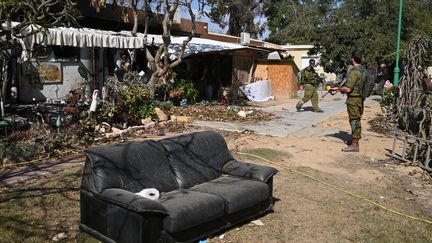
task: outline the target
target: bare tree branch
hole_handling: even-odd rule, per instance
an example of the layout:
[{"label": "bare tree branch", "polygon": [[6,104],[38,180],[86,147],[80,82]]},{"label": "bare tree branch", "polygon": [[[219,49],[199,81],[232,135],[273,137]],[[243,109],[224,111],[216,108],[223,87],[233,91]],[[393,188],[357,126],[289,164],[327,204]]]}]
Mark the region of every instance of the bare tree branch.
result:
[{"label": "bare tree branch", "polygon": [[185,51],[187,45],[192,39],[195,35],[196,31],[196,27],[195,16],[192,9],[192,5],[191,2],[193,1],[186,1],[186,3],[185,4],[188,9],[189,14],[191,18],[192,26],[192,30],[187,39],[183,41],[183,42],[178,59],[172,63],[170,64],[170,68],[173,68],[178,65],[182,62]]}]

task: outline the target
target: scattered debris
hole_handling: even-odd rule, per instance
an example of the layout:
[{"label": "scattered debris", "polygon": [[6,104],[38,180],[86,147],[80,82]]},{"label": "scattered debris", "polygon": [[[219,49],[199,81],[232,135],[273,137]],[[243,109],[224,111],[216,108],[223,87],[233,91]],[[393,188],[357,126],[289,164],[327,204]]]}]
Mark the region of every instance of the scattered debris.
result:
[{"label": "scattered debris", "polygon": [[147,125],[151,123],[152,123],[152,119],[149,117],[148,117],[144,119],[141,119],[141,124],[143,125]]},{"label": "scattered debris", "polygon": [[66,233],[62,232],[63,233],[60,233],[56,235],[52,238],[52,240],[58,242],[56,241],[60,241],[68,238],[68,235]]},{"label": "scattered debris", "polygon": [[416,195],[411,191],[413,190],[407,189],[406,190],[407,192],[413,195]]},{"label": "scattered debris", "polygon": [[245,129],[240,132],[242,134],[247,134],[245,135],[252,134],[255,132],[253,130]]},{"label": "scattered debris", "polygon": [[177,107],[173,106],[167,109],[167,114],[177,116],[175,117],[184,116],[193,117],[194,119],[208,121],[266,121],[276,118],[272,113],[266,112],[249,107],[220,105],[218,104],[214,105],[210,104],[201,105],[203,104],[199,104],[197,105],[193,105],[182,107]]},{"label": "scattered debris", "polygon": [[258,226],[264,226],[264,224],[261,220],[257,219],[259,220],[255,220],[251,221],[251,224]]},{"label": "scattered debris", "polygon": [[[79,151],[91,145],[122,142],[130,139],[146,137],[146,134],[152,135],[163,136],[167,133],[182,133],[190,130],[192,128],[186,123],[177,123],[172,121],[158,122],[151,122],[145,125],[123,128],[123,125],[115,125],[111,127],[108,123],[103,122],[91,131],[84,130],[78,125],[69,126],[60,130],[60,132],[47,126],[37,125],[32,126],[29,130],[15,132],[10,135],[8,141],[0,143],[0,166],[14,166],[15,164],[32,161],[42,161],[56,157],[61,156],[74,151]],[[1,171],[7,167],[0,168]]]},{"label": "scattered debris", "polygon": [[221,234],[218,238],[221,240],[223,240],[225,238],[225,234]]},{"label": "scattered debris", "polygon": [[169,118],[167,114],[159,108],[157,107],[156,106],[155,111],[156,115],[159,121],[165,121],[169,120]]},{"label": "scattered debris", "polygon": [[165,136],[165,134],[163,130],[158,130],[157,134],[155,135],[160,136]]},{"label": "scattered debris", "polygon": [[187,116],[177,116],[175,117],[176,121],[177,122],[188,123],[192,123],[193,121],[193,117]]},{"label": "scattered debris", "polygon": [[236,114],[239,116],[243,118],[246,118],[247,117],[247,113],[246,112],[242,110],[243,111],[240,111]]},{"label": "scattered debris", "polygon": [[393,132],[396,127],[396,123],[394,122],[390,119],[380,114],[374,118],[368,121],[368,122],[370,126],[370,130],[374,132],[379,134],[383,134],[387,136],[391,136],[392,134],[392,130]]}]

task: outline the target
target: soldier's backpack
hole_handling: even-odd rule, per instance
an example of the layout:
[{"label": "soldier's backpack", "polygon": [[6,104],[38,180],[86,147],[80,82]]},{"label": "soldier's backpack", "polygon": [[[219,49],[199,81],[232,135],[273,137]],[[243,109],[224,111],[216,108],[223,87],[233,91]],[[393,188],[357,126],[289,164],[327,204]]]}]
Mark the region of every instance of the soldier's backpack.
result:
[{"label": "soldier's backpack", "polygon": [[367,68],[363,67],[361,69],[361,81],[362,83],[360,93],[361,91],[361,96],[365,99],[369,97],[371,94],[375,84],[376,75],[375,74],[370,72]]}]

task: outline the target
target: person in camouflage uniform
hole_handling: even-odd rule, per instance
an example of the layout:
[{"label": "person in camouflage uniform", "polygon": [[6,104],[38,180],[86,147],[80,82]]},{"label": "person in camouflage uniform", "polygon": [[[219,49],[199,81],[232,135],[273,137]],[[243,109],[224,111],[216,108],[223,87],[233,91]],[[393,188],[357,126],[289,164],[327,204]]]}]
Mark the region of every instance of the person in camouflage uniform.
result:
[{"label": "person in camouflage uniform", "polygon": [[315,61],[316,60],[313,59],[309,60],[309,66],[304,69],[303,73],[304,77],[301,77],[302,81],[301,85],[304,85],[304,97],[297,103],[296,107],[297,111],[300,111],[304,103],[308,102],[310,99],[312,104],[314,113],[315,112],[323,112],[318,106],[318,90],[319,80],[318,75],[314,69],[315,65]]},{"label": "person in camouflage uniform", "polygon": [[361,63],[362,59],[362,55],[358,52],[353,52],[351,56],[351,63],[354,67],[349,71],[347,73],[347,80],[343,87],[339,88],[332,88],[332,90],[336,90],[347,94],[347,98],[346,103],[347,111],[351,128],[352,140],[350,144],[345,148],[341,150],[344,152],[359,152],[359,141],[361,138],[361,117],[363,113],[364,105],[364,99],[361,94],[362,84]]}]

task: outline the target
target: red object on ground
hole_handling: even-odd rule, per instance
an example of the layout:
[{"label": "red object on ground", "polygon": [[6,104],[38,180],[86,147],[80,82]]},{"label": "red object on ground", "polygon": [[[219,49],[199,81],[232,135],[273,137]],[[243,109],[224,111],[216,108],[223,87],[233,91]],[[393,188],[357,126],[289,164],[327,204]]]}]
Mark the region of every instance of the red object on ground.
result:
[{"label": "red object on ground", "polygon": [[221,98],[220,103],[224,105],[227,104],[227,99],[225,98]]}]

